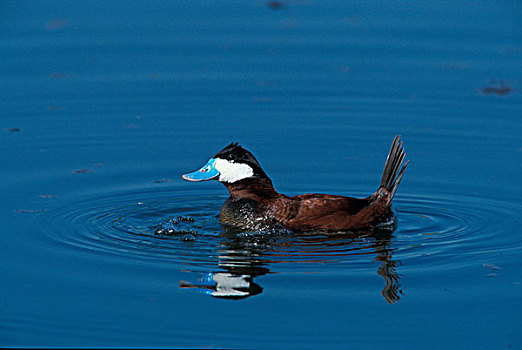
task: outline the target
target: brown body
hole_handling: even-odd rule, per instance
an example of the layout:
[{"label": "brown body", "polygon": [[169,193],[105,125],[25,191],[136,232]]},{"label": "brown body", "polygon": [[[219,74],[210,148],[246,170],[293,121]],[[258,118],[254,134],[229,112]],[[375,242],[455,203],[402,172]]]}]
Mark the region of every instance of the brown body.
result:
[{"label": "brown body", "polygon": [[384,188],[380,188],[376,193],[369,197],[360,199],[336,195],[318,194],[306,194],[290,197],[276,192],[271,183],[265,180],[246,179],[237,183],[227,185],[230,197],[221,209],[220,218],[223,223],[244,229],[268,229],[277,227],[295,231],[309,231],[313,230],[326,231],[353,231],[374,227],[388,220],[393,216],[389,199],[389,192]]}]

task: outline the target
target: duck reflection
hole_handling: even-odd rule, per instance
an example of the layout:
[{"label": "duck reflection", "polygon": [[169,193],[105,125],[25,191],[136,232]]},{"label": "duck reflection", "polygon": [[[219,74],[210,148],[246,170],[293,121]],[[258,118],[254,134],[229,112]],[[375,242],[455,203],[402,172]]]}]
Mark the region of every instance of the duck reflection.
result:
[{"label": "duck reflection", "polygon": [[347,259],[351,256],[362,255],[375,255],[374,260],[381,263],[376,272],[386,281],[381,293],[387,303],[394,304],[399,300],[402,293],[400,282],[400,276],[395,269],[399,262],[393,259],[393,251],[390,247],[391,231],[374,231],[356,235],[295,235],[291,234],[281,235],[251,235],[225,231],[221,234],[221,245],[215,250],[218,258],[218,271],[204,273],[196,282],[180,281],[180,288],[196,288],[216,298],[235,299],[242,299],[262,293],[264,289],[254,280],[258,277],[271,273],[268,267],[275,264],[307,261],[327,263],[331,257],[335,255],[336,260],[343,257]]},{"label": "duck reflection", "polygon": [[381,235],[376,237],[375,240],[374,248],[377,255],[375,260],[381,262],[381,264],[377,271],[377,274],[383,277],[385,281],[385,285],[381,292],[382,295],[387,302],[394,305],[400,298],[402,291],[400,281],[400,274],[397,273],[396,266],[401,262],[392,259],[392,251],[390,248],[390,243],[391,233],[381,233]]}]

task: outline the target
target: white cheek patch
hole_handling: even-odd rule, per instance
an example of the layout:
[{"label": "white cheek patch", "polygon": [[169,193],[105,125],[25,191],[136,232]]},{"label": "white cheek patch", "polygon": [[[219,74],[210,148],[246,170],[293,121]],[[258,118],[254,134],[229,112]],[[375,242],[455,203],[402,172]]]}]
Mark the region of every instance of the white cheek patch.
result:
[{"label": "white cheek patch", "polygon": [[220,182],[224,182],[231,183],[247,178],[252,177],[254,174],[253,169],[249,166],[245,164],[239,163],[234,163],[234,162],[218,158],[217,157],[214,166],[216,170],[218,170],[220,174],[219,179]]}]

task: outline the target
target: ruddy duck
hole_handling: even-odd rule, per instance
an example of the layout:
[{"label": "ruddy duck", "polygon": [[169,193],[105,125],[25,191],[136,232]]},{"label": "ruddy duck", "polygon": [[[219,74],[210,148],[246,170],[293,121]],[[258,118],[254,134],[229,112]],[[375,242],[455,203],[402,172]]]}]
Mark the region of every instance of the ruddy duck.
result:
[{"label": "ruddy duck", "polygon": [[277,192],[273,187],[272,182],[253,155],[237,143],[231,143],[211,158],[200,170],[181,176],[188,181],[205,181],[214,179],[224,184],[231,195],[223,205],[220,211],[220,221],[226,225],[245,230],[263,230],[284,229],[301,232],[308,231],[320,231],[337,232],[356,231],[374,228],[386,223],[392,223],[394,219],[391,202],[396,192],[409,160],[402,166],[405,155],[400,136],[395,136],[386,161],[380,185],[377,191],[367,198],[355,198],[336,195],[320,194],[304,194],[291,197]]}]

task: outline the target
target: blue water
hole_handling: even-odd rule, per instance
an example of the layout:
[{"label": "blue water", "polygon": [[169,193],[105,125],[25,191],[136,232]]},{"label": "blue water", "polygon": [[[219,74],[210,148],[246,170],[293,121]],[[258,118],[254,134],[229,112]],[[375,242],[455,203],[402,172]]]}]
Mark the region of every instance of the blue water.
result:
[{"label": "blue water", "polygon": [[[522,5],[516,1],[393,2],[363,1],[263,1],[173,2],[3,1],[0,5],[0,218],[0,346],[114,346],[215,347],[219,348],[482,349],[522,348],[522,186]],[[363,197],[375,192],[393,135],[401,133],[410,163],[393,204],[399,223],[393,234],[349,236],[241,233],[223,231],[216,216],[228,193],[218,182],[186,183],[179,175],[198,168],[226,144],[236,140],[254,153],[280,192],[292,195],[311,191]],[[154,233],[159,226],[173,229],[170,235]]]}]

